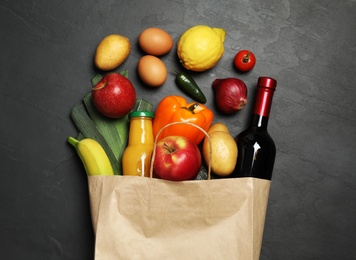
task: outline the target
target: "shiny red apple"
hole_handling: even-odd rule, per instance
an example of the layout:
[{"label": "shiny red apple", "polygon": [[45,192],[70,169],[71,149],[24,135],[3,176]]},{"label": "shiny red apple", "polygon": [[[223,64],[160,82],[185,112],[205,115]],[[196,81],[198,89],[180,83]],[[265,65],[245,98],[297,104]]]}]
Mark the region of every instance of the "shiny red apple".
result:
[{"label": "shiny red apple", "polygon": [[200,151],[196,144],[188,139],[184,137],[180,136],[168,136],[158,142],[156,148],[156,156],[154,162],[153,168],[153,172],[154,176],[162,179],[174,181],[178,181],[191,180],[195,178],[199,173],[202,161]]},{"label": "shiny red apple", "polygon": [[135,104],[136,100],[136,92],[134,87],[130,80],[126,77],[118,73],[111,73],[104,76],[92,89],[92,99],[95,107],[104,115],[111,118],[120,118],[129,113],[133,108]]}]

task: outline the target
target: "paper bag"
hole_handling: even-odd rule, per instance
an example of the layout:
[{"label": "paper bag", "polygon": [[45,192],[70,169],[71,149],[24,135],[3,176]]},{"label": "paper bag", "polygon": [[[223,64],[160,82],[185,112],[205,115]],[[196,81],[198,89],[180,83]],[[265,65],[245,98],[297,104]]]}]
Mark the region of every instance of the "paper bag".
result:
[{"label": "paper bag", "polygon": [[95,260],[142,259],[173,259],[194,260],[201,259],[226,260],[233,259],[250,260],[259,259],[262,241],[265,217],[270,186],[270,181],[254,178],[217,179],[174,182],[152,178],[123,176],[90,176],[88,179],[92,219],[96,239],[95,246]]}]

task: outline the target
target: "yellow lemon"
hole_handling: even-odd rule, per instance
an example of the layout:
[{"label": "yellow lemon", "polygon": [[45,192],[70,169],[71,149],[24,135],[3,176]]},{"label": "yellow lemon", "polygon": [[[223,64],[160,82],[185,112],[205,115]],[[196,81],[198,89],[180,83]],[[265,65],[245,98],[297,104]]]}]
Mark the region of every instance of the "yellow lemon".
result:
[{"label": "yellow lemon", "polygon": [[129,55],[131,47],[130,42],[128,38],[124,36],[116,34],[112,34],[105,37],[99,44],[96,50],[95,57],[95,66],[100,69],[106,71],[115,69],[125,61]]},{"label": "yellow lemon", "polygon": [[204,71],[209,69],[215,66],[222,56],[224,52],[224,44],[226,33],[225,29],[217,28],[212,28],[208,26],[204,25],[198,25],[193,27],[192,27],[183,33],[178,42],[177,47],[177,54],[182,64],[186,69],[194,71]]}]

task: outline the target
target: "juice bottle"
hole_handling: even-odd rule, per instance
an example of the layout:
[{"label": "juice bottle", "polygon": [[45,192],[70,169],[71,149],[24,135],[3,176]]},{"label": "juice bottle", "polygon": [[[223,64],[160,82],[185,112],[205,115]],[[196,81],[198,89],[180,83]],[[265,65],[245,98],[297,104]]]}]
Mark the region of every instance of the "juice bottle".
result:
[{"label": "juice bottle", "polygon": [[152,156],[154,142],[152,126],[153,113],[144,111],[136,111],[129,114],[130,125],[128,145],[124,152],[122,159],[123,175],[139,176],[146,177],[150,177],[150,168],[151,154]]}]

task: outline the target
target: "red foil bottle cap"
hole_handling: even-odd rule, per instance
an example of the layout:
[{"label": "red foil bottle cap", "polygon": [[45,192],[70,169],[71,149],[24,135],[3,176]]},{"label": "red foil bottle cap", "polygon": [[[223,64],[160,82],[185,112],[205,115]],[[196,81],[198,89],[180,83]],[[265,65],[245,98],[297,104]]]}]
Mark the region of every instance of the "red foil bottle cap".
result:
[{"label": "red foil bottle cap", "polygon": [[259,77],[257,87],[263,87],[275,90],[277,85],[277,81],[275,79],[268,77]]},{"label": "red foil bottle cap", "polygon": [[254,114],[257,114],[265,117],[269,117],[269,115],[271,107],[272,102],[273,94],[276,88],[277,82],[275,79],[268,77],[260,77],[258,80],[257,87],[257,91],[254,110]]}]

